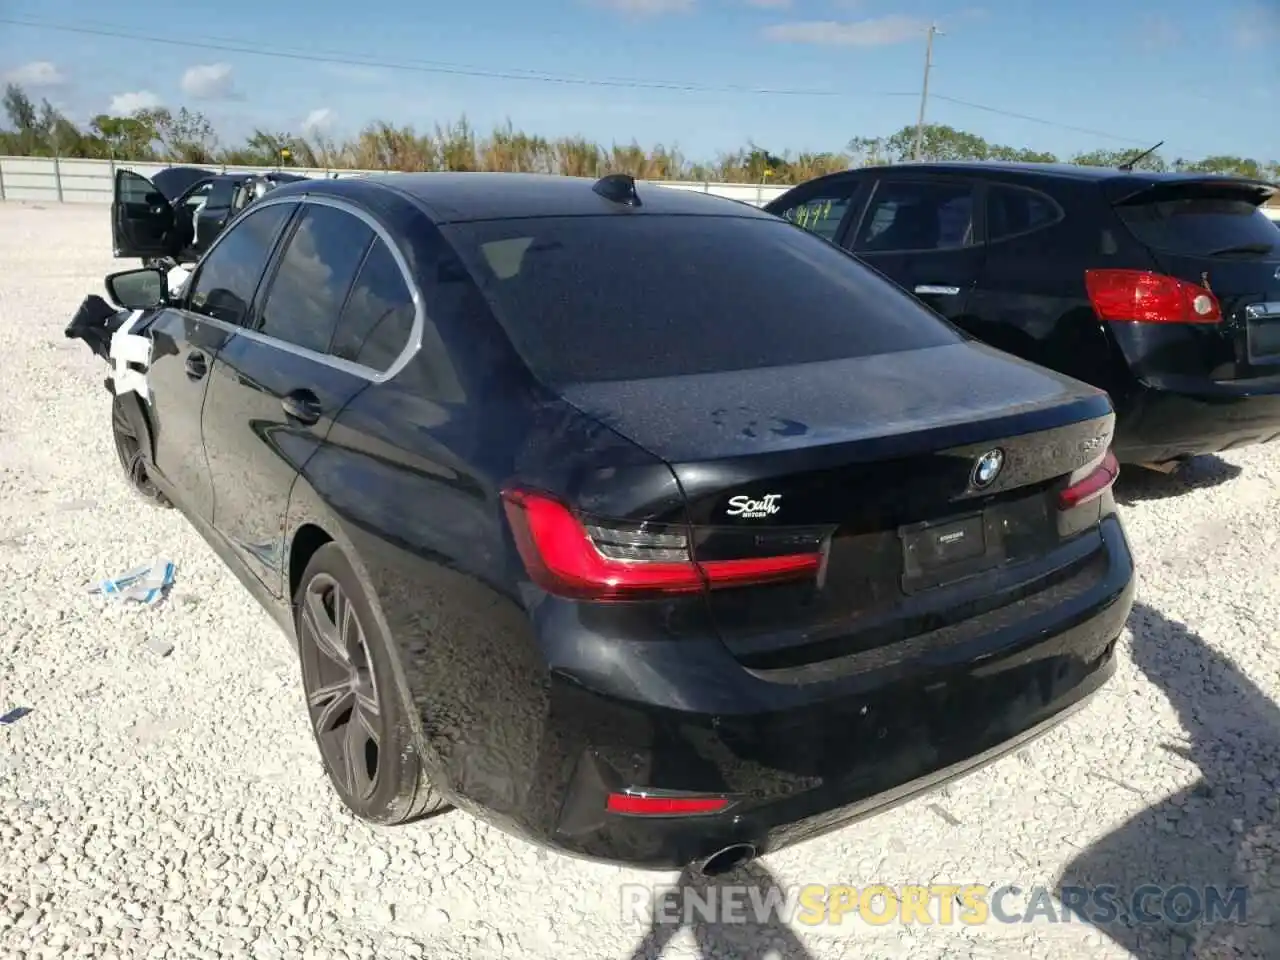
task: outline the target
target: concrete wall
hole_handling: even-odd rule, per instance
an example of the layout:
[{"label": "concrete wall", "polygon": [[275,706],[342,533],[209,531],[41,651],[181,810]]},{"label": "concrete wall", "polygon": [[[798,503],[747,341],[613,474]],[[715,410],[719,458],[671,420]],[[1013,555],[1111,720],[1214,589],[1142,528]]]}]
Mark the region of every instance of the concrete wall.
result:
[{"label": "concrete wall", "polygon": [[[146,177],[165,168],[166,164],[144,163],[116,163],[101,160],[0,157],[0,200],[16,200],[53,203],[107,203],[111,201],[114,170],[125,167]],[[786,187],[740,184],[672,182],[654,182],[663,187],[698,191],[760,205],[783,193]],[[289,168],[289,172],[307,176],[324,177],[336,172],[341,176],[361,176],[380,171],[325,170]],[[216,166],[211,167],[217,170],[254,172],[262,168]]]},{"label": "concrete wall", "polygon": [[[101,160],[0,157],[0,200],[19,200],[37,202],[110,203],[115,169],[119,167],[133,170],[144,176],[150,176],[166,167],[166,163],[116,163]],[[782,194],[788,187],[761,185],[692,182],[654,181],[654,184],[667,188],[699,191],[742,201],[759,206]],[[340,176],[362,176],[380,171],[330,170],[289,168],[291,172],[307,176],[326,177],[335,172]],[[1280,224],[1280,207],[1266,207],[1263,213]],[[218,170],[255,172],[261,168],[214,166]]]}]

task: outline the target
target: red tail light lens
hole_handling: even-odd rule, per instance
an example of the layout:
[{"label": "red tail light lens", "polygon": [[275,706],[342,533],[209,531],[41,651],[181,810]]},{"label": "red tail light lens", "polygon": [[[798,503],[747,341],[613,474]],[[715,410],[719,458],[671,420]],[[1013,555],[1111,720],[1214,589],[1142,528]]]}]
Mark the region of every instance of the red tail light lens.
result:
[{"label": "red tail light lens", "polygon": [[1100,269],[1086,271],[1086,287],[1093,307],[1101,320],[1152,323],[1219,323],[1222,319],[1221,307],[1216,297],[1204,287],[1168,276],[1146,271]]},{"label": "red tail light lens", "polygon": [[1119,473],[1119,464],[1113,453],[1109,449],[1097,465],[1078,471],[1079,479],[1073,476],[1071,484],[1059,494],[1059,509],[1065,511],[1085,504],[1097,498],[1113,485]]},{"label": "red tail light lens", "polygon": [[714,589],[791,580],[814,575],[821,565],[820,551],[702,561],[694,561],[686,528],[681,526],[580,519],[569,508],[547,495],[514,489],[503,493],[504,505],[521,558],[531,579],[548,592],[575,599],[612,601],[699,592],[703,587]]},{"label": "red tail light lens", "polygon": [[647,816],[679,816],[715,813],[725,809],[729,803],[728,798],[709,796],[705,797],[691,796],[654,796],[642,794],[620,793],[611,793],[607,800],[607,809],[610,813]]}]

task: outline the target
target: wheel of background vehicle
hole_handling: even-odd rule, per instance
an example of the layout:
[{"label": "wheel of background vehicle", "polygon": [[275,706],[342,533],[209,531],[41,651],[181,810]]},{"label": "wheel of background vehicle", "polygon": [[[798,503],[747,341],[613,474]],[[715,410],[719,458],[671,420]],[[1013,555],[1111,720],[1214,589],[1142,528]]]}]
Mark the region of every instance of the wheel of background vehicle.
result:
[{"label": "wheel of background vehicle", "polygon": [[448,804],[429,783],[422,768],[419,751],[391,669],[391,646],[378,629],[367,597],[341,548],[331,543],[319,549],[307,565],[294,598],[295,624],[305,697],[313,731],[329,781],[345,806],[361,819],[380,825],[400,824],[448,809]]},{"label": "wheel of background vehicle", "polygon": [[118,458],[128,483],[144,500],[161,507],[170,507],[171,503],[149,478],[142,454],[141,442],[127,414],[123,400],[117,396],[112,403],[112,422],[113,438]]}]

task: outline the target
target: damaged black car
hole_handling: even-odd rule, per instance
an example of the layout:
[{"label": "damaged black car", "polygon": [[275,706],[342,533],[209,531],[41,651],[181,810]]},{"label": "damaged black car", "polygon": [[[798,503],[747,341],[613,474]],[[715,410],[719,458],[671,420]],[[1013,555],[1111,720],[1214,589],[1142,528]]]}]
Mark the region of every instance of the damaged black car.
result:
[{"label": "damaged black car", "polygon": [[1108,682],[1135,590],[1133,558],[1112,496],[1114,411],[1105,392],[979,344],[838,247],[747,204],[691,192],[637,186],[632,178],[419,173],[283,185],[238,214],[173,293],[160,270],[131,270],[106,278],[110,302],[90,298],[66,332],[109,360],[113,429],[129,483],[146,499],[178,508],[293,641],[316,746],[337,798],[364,821],[391,826],[458,807],[517,835],[572,855],[643,867],[717,873],[885,809],[992,761],[1056,726]]}]

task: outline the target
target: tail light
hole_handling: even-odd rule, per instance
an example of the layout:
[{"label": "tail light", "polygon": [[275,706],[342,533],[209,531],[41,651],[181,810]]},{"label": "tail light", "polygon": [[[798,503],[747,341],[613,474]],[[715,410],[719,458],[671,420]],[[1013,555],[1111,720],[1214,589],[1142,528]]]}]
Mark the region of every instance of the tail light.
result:
[{"label": "tail light", "polygon": [[1086,271],[1086,288],[1093,307],[1101,320],[1152,323],[1219,323],[1222,319],[1221,307],[1216,297],[1204,287],[1172,277],[1147,271],[1099,269]]},{"label": "tail light", "polygon": [[1059,493],[1059,509],[1063,511],[1078,507],[1098,498],[1107,490],[1112,487],[1119,473],[1119,464],[1114,454],[1109,449],[1101,459],[1075,472],[1069,479],[1068,486]]},{"label": "tail light", "polygon": [[703,590],[773,583],[812,577],[821,566],[822,555],[819,541],[810,538],[799,551],[794,536],[784,540],[788,550],[761,554],[761,537],[754,537],[751,555],[695,561],[687,527],[580,517],[562,503],[544,494],[510,489],[503,494],[504,505],[521,558],[531,579],[548,592],[574,599],[616,601],[693,593]]},{"label": "tail light", "polygon": [[729,806],[729,798],[722,796],[710,796],[675,794],[671,795],[625,792],[609,793],[605,808],[611,813],[636,816],[677,816],[702,815],[721,812]]}]

